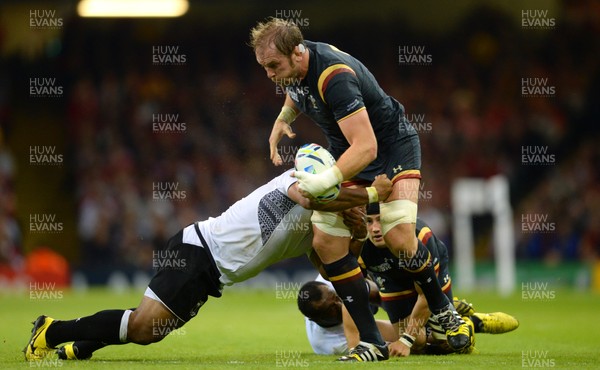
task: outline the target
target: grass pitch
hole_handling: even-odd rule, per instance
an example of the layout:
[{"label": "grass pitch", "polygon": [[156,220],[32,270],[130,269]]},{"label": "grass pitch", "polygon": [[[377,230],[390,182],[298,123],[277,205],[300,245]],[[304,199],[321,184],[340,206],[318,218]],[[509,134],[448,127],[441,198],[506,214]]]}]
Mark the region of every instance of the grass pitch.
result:
[{"label": "grass pitch", "polygon": [[[408,358],[397,358],[381,363],[353,364],[335,363],[336,356],[318,356],[313,354],[306,338],[303,319],[291,298],[282,299],[275,291],[251,291],[226,289],[221,299],[209,299],[196,318],[161,342],[147,346],[130,344],[108,347],[96,352],[91,360],[75,362],[54,360],[28,363],[23,360],[22,350],[30,335],[31,321],[42,313],[58,319],[69,319],[92,314],[100,310],[136,307],[143,292],[115,294],[105,290],[93,290],[85,294],[65,291],[50,297],[32,296],[28,293],[0,293],[0,368],[7,369],[42,368],[129,369],[258,369],[296,367],[315,369],[327,369],[352,367],[422,369],[512,369],[532,367],[549,367],[567,369],[587,369],[600,368],[598,314],[600,306],[600,295],[569,291],[557,291],[549,298],[524,299],[521,294],[508,298],[502,298],[490,293],[473,293],[466,297],[481,312],[503,311],[515,315],[520,321],[520,329],[503,335],[478,335],[476,339],[477,353],[470,355],[431,356],[412,356]],[[377,317],[385,318],[380,312]]]}]

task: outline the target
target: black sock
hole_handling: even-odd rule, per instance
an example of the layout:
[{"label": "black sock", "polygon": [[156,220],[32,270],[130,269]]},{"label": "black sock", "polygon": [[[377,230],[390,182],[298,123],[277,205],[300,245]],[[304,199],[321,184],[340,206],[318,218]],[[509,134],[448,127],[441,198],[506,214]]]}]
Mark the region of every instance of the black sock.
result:
[{"label": "black sock", "polygon": [[[87,359],[92,356],[93,352],[108,345],[104,342],[94,341],[89,341],[85,340],[83,341],[77,341],[73,343],[73,347],[75,354],[78,359]],[[123,344],[125,343],[120,343]]]},{"label": "black sock", "polygon": [[405,270],[411,274],[423,292],[427,300],[430,311],[435,315],[447,309],[450,302],[442,290],[436,275],[430,252],[419,239],[417,239],[418,245],[417,252],[412,256],[406,256],[406,258],[402,258],[403,256],[399,256],[401,260],[401,265]]},{"label": "black sock", "polygon": [[122,343],[119,338],[121,320],[125,310],[104,310],[90,316],[84,317],[74,320],[65,321],[55,320],[48,328],[46,332],[46,340],[49,346],[53,347],[65,342],[86,340],[102,342],[107,345],[112,344],[118,344]]},{"label": "black sock", "polygon": [[346,308],[353,319],[359,331],[361,341],[381,345],[385,344],[377,327],[372,312],[371,314],[368,298],[368,293],[365,280],[355,257],[349,254],[341,259],[332,263],[323,265],[324,268],[339,297],[341,297]]},{"label": "black sock", "polygon": [[475,331],[475,333],[479,333],[483,331],[483,322],[478,318],[479,317],[473,316],[468,317],[470,318],[474,325]]}]

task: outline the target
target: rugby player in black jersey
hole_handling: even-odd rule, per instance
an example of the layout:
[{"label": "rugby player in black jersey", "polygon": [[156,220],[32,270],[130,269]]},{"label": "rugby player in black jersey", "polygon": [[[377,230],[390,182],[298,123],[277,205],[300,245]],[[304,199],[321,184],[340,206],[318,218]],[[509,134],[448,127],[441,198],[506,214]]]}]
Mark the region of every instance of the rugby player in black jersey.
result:
[{"label": "rugby player in black jersey", "polygon": [[[336,165],[318,175],[295,171],[300,189],[306,197],[317,197],[337,184],[366,186],[379,174],[386,174],[393,182],[392,195],[381,204],[382,233],[388,247],[396,256],[404,261],[405,269],[412,274],[427,298],[432,313],[445,331],[451,346],[457,350],[469,346],[471,335],[468,325],[456,315],[455,308],[442,291],[433,268],[429,251],[415,236],[421,157],[419,140],[416,130],[406,119],[403,105],[383,91],[370,71],[357,59],[329,44],[305,40],[299,28],[291,22],[276,18],[255,25],[251,31],[249,44],[253,48],[257,61],[265,70],[268,78],[286,90],[286,96],[281,112],[274,123],[269,140],[271,161],[276,165],[282,165],[282,160],[278,152],[278,144],[284,136],[295,137],[290,125],[299,113],[305,114],[319,126],[327,137],[330,151],[337,160]],[[369,309],[367,289],[356,258],[349,253],[350,233],[338,213],[314,212],[312,218],[314,233],[313,245],[324,265],[324,269],[359,329],[361,341],[351,354],[339,359],[347,361],[378,361],[387,359],[389,354]],[[370,203],[379,201],[373,188],[367,187]]]}]

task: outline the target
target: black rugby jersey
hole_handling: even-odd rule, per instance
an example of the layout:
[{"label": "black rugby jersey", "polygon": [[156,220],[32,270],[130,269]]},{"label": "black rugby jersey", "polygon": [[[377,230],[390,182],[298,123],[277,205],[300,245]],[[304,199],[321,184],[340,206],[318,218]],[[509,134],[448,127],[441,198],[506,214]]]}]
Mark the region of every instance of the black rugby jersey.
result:
[{"label": "black rugby jersey", "polygon": [[305,41],[309,58],[308,70],[305,79],[286,87],[286,92],[300,111],[312,119],[323,131],[327,138],[330,152],[337,160],[350,146],[339,127],[338,122],[366,109],[378,143],[378,158],[362,172],[373,172],[367,169],[381,168],[388,149],[404,136],[416,135],[416,131],[409,123],[402,120],[404,116],[404,107],[395,99],[387,95],[381,88],[372,74],[359,60],[329,44],[317,42]]},{"label": "black rugby jersey", "polygon": [[[382,300],[401,298],[399,295],[416,295],[414,288],[413,278],[410,273],[404,270],[403,266],[413,269],[419,266],[413,266],[401,265],[401,260],[386,247],[378,248],[368,239],[364,245],[359,260],[360,265],[370,273],[379,287],[381,292]],[[441,270],[447,270],[448,266],[448,255],[446,246],[438,239],[435,236],[427,224],[422,220],[417,217],[416,230],[416,235],[431,253],[431,262],[437,272]],[[441,288],[445,290],[445,285],[449,285],[450,281],[444,281]],[[393,284],[385,284],[390,281]]]}]

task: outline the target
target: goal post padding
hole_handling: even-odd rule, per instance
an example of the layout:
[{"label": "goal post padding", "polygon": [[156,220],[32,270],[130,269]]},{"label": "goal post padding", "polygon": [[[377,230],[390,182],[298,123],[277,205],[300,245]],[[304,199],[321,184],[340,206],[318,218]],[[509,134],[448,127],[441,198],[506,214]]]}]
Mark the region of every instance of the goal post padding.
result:
[{"label": "goal post padding", "polygon": [[451,196],[453,218],[454,264],[454,278],[457,288],[461,291],[471,291],[476,287],[474,241],[474,237],[472,215],[491,214],[493,218],[493,243],[496,271],[496,288],[501,295],[508,295],[514,291],[516,282],[515,249],[514,227],[512,209],[510,203],[508,180],[504,176],[498,175],[488,179],[468,178],[457,179],[452,185]]}]

